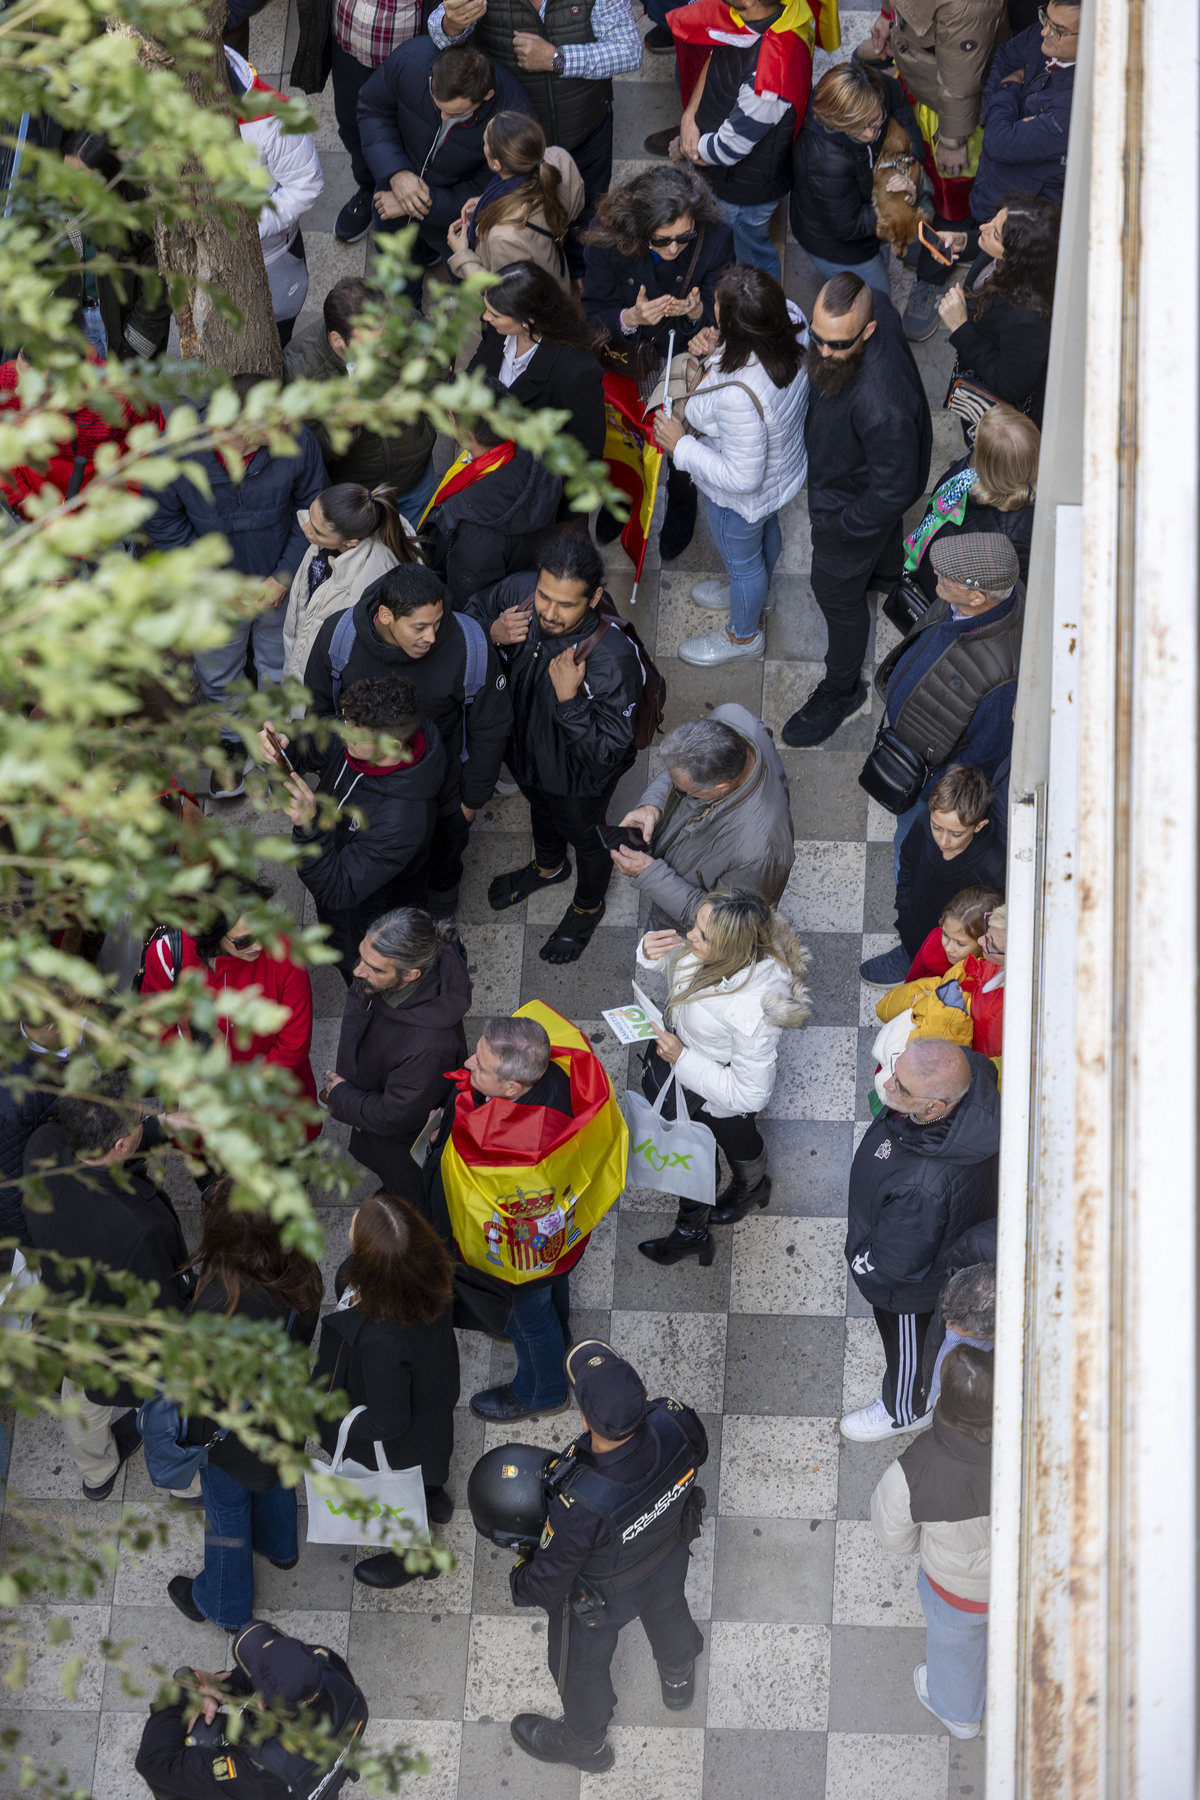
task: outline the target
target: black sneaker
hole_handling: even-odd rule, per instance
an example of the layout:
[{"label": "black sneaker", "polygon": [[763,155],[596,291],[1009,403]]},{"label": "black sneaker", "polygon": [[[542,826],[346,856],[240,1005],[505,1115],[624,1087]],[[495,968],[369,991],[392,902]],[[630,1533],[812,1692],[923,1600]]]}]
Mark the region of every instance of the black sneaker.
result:
[{"label": "black sneaker", "polygon": [[673,36],[669,28],[664,25],[655,24],[644,38],[644,48],[655,54],[664,54],[673,53],[675,48]]},{"label": "black sneaker", "polygon": [[370,231],[375,220],[374,189],[368,186],[359,188],[349,201],[341,208],[335,223],[334,235],[338,241],[349,244],[359,241]]},{"label": "black sneaker", "polygon": [[604,1737],[597,1746],[576,1738],[561,1720],[552,1720],[543,1715],[523,1713],[517,1715],[510,1724],[510,1733],[516,1744],[530,1756],[547,1763],[563,1763],[589,1773],[603,1773],[611,1769],[616,1756]]},{"label": "black sneaker", "polygon": [[906,981],[912,959],[901,944],[888,951],[866,960],[860,964],[860,978],[869,985],[885,988],[892,988]]},{"label": "black sneaker", "polygon": [[141,1445],[141,1438],[136,1426],[136,1412],[126,1412],[111,1427],[118,1455],[118,1463],[111,1476],[103,1483],[90,1485],[86,1482],[82,1482],[82,1492],[89,1501],[99,1502],[107,1499],[113,1491],[120,1470]]},{"label": "black sneaker", "polygon": [[802,707],[786,721],[781,733],[784,744],[791,747],[811,747],[821,744],[831,737],[847,717],[859,710],[867,696],[866,683],[861,681],[851,695],[837,695],[826,689],[824,683],[820,683]]},{"label": "black sneaker", "polygon": [[674,127],[669,127],[649,135],[644,141],[644,148],[647,154],[664,157],[668,156],[670,143],[679,135],[680,127],[677,123]]}]

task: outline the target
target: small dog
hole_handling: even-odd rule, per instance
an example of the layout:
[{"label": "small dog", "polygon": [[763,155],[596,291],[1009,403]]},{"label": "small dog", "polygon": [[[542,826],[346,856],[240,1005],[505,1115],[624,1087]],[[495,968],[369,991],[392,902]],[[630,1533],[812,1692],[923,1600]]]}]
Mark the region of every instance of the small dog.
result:
[{"label": "small dog", "polygon": [[892,245],[898,257],[902,257],[917,235],[922,209],[903,193],[886,191],[889,178],[898,174],[911,180],[919,201],[924,166],[913,156],[909,135],[894,116],[889,122],[873,178],[873,200],[877,222],[877,236]]}]

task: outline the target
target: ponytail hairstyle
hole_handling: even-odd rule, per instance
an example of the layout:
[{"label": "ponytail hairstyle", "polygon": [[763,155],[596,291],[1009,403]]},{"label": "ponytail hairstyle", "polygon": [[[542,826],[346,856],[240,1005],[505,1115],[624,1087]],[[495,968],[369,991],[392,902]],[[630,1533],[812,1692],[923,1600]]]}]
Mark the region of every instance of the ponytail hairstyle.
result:
[{"label": "ponytail hairstyle", "polygon": [[420,563],[424,560],[416,540],[407,530],[397,507],[395,488],[381,485],[370,491],[360,483],[344,482],[328,487],[317,496],[329,527],[343,539],[361,538],[376,535],[401,563]]},{"label": "ponytail hairstyle", "polygon": [[474,222],[476,235],[484,235],[503,221],[525,226],[534,213],[541,211],[554,240],[564,237],[570,223],[561,196],[561,170],[544,160],[547,140],[541,126],[534,118],[509,110],[496,113],[484,131],[484,153],[500,163],[503,178],[522,177],[521,186],[476,211]]},{"label": "ponytail hairstyle", "polygon": [[761,961],[774,960],[789,978],[789,994],[764,994],[761,1004],[765,1018],[784,1029],[802,1027],[811,1013],[811,1000],[803,981],[809,967],[809,953],[800,945],[790,925],[760,896],[746,889],[708,893],[700,904],[711,908],[706,933],[711,950],[707,959],[679,978],[676,970],[683,958],[692,954],[688,948],[676,954],[668,965],[670,985],[665,1015],[669,1029],[683,1006],[716,994],[724,983],[741,974],[742,978],[723,992],[736,991],[750,981]]}]

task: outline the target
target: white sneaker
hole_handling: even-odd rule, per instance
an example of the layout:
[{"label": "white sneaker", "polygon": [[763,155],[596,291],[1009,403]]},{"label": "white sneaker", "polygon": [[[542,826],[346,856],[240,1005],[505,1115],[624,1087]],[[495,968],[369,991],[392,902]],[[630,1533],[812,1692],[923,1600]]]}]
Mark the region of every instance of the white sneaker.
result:
[{"label": "white sneaker", "polygon": [[697,666],[710,666],[741,659],[758,660],[765,656],[765,636],[760,630],[744,644],[731,641],[726,631],[722,629],[714,633],[687,639],[679,645],[678,654],[682,661]]},{"label": "white sneaker", "polygon": [[943,1724],[953,1737],[962,1740],[977,1738],[981,1730],[981,1721],[957,1722],[946,1719],[936,1712],[929,1701],[926,1663],[915,1668],[913,1674],[914,1688],[918,1699],[922,1706]]},{"label": "white sneaker", "polygon": [[[698,606],[717,611],[728,611],[731,604],[730,583],[726,581],[712,579],[695,583],[690,590],[690,597]],[[763,609],[764,615],[774,611],[775,599],[773,592],[769,590]]]},{"label": "white sneaker", "polygon": [[892,1418],[880,1396],[868,1406],[857,1410],[843,1417],[840,1422],[840,1433],[851,1442],[871,1442],[922,1430],[932,1423],[932,1408],[921,1418],[908,1425],[897,1424]]}]

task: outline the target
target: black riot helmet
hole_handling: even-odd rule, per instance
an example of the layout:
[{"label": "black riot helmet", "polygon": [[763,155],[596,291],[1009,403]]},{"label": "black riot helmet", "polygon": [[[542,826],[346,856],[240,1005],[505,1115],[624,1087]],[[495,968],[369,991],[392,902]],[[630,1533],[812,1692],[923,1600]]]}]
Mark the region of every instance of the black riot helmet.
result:
[{"label": "black riot helmet", "polygon": [[545,1479],[549,1465],[557,1459],[557,1452],[514,1442],[486,1452],[475,1464],[468,1480],[467,1501],[477,1532],[504,1549],[516,1549],[534,1547],[539,1540],[547,1514]]}]

